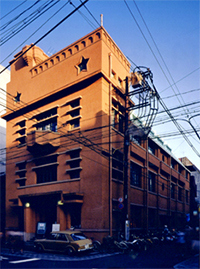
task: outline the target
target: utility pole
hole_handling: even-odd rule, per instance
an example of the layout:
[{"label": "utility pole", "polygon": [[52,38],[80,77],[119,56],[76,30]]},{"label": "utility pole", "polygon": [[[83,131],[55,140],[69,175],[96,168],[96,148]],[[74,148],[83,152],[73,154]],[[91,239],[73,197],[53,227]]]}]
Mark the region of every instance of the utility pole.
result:
[{"label": "utility pole", "polygon": [[[154,120],[157,114],[158,108],[158,102],[159,96],[155,87],[153,84],[153,75],[149,68],[137,66],[134,71],[131,75],[131,77],[126,77],[125,82],[125,115],[124,138],[124,145],[123,168],[124,192],[124,211],[123,218],[124,222],[125,240],[129,240],[129,217],[128,188],[129,184],[128,175],[129,167],[128,163],[130,138],[130,134],[134,135],[138,135],[147,138],[147,151],[146,166],[147,170],[146,187],[146,201],[147,217],[148,219],[148,135],[151,129]],[[133,119],[129,118],[129,111],[134,110],[135,114]],[[132,99],[135,95],[138,100],[137,105]],[[129,92],[129,80],[133,88],[133,90]],[[129,119],[131,123],[129,127],[129,125]],[[132,101],[132,104],[129,102]],[[138,114],[138,116],[135,115]],[[147,223],[148,226],[148,220]]]},{"label": "utility pole", "polygon": [[129,79],[130,78],[126,77],[125,84],[125,117],[124,136],[124,155],[123,159],[124,163],[123,167],[124,171],[123,170],[124,188],[124,220],[125,240],[128,240],[129,238],[129,228],[128,203],[128,162],[129,144],[129,132],[128,128],[129,116],[129,109],[128,111],[129,105]]}]

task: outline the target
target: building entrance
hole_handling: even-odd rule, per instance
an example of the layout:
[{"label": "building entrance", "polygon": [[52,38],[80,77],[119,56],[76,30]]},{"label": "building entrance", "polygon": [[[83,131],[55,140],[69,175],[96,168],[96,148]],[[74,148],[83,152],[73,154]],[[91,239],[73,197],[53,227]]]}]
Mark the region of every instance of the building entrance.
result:
[{"label": "building entrance", "polygon": [[56,196],[50,195],[45,195],[43,196],[39,196],[32,201],[31,206],[32,209],[35,213],[35,223],[42,222],[46,223],[46,234],[50,233],[52,230],[52,224],[55,224],[57,220],[57,203],[58,199]]}]

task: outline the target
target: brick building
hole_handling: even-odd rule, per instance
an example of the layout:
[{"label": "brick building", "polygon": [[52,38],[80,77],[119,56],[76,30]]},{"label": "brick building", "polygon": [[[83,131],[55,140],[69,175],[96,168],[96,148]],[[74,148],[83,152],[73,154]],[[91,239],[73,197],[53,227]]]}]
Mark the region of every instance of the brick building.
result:
[{"label": "brick building", "polygon": [[[34,236],[38,222],[46,222],[48,231],[53,223],[59,223],[61,231],[73,227],[81,229],[89,235],[100,239],[106,235],[114,233],[123,228],[123,210],[119,205],[119,198],[123,198],[124,191],[123,184],[123,158],[125,99],[125,78],[130,76],[130,64],[121,51],[102,26],[49,58],[40,48],[35,46],[28,50],[29,46],[24,47],[19,53],[14,56],[16,61],[11,64],[11,80],[7,87],[7,92],[14,97],[12,101],[14,109],[8,111],[3,117],[7,122],[7,158],[6,181],[6,229],[13,228],[25,231],[27,240]],[[188,171],[179,160],[173,157],[170,152],[157,137],[153,137],[143,140],[133,137],[129,149],[128,190],[128,211],[131,229],[145,229],[162,227],[165,223],[171,226],[181,225],[185,219],[185,214],[189,212],[189,175]]]},{"label": "brick building", "polygon": [[190,172],[190,226],[195,228],[198,227],[199,227],[200,219],[200,171],[187,157],[184,157],[180,158],[181,161],[184,165]]}]

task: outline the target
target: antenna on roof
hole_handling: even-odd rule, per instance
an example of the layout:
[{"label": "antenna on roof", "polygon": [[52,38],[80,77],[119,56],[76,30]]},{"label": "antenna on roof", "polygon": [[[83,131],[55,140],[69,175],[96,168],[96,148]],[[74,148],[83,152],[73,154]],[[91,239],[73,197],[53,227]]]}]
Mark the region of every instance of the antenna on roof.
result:
[{"label": "antenna on roof", "polygon": [[103,14],[100,15],[101,21],[101,26],[103,26]]}]

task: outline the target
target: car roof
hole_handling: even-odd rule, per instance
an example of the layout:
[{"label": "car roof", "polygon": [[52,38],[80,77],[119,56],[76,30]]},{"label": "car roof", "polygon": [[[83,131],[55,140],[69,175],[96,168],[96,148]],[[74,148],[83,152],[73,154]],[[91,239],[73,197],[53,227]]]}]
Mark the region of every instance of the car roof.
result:
[{"label": "car roof", "polygon": [[61,234],[69,234],[70,235],[76,233],[81,233],[81,231],[67,230],[65,231],[54,231],[50,233],[56,234],[58,233]]}]

